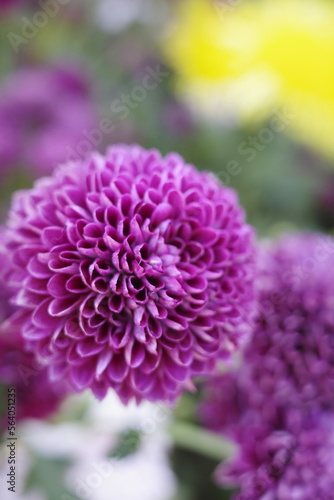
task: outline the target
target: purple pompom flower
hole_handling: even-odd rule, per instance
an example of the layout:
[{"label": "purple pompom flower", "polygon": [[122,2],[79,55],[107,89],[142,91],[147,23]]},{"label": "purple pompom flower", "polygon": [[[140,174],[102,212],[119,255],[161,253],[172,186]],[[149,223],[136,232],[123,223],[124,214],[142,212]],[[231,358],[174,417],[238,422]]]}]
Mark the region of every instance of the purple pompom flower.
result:
[{"label": "purple pompom flower", "polygon": [[236,500],[332,499],[334,483],[334,312],[334,284],[331,275],[334,259],[334,241],[330,237],[312,234],[285,237],[277,243],[264,246],[259,253],[258,277],[257,281],[259,306],[253,338],[246,347],[241,366],[233,371],[216,377],[206,385],[204,402],[200,405],[200,416],[206,426],[229,437],[239,445],[239,453],[227,463],[222,465],[217,474],[218,481],[225,486],[232,484],[241,487],[241,494],[236,496]]},{"label": "purple pompom flower", "polygon": [[0,89],[0,171],[8,171],[14,166],[23,166],[31,171],[32,175],[50,173],[53,167],[67,159],[78,158],[87,154],[89,147],[87,136],[96,126],[96,117],[90,94],[89,86],[85,75],[77,68],[69,67],[65,64],[52,67],[30,67],[22,68],[10,75],[3,83]]},{"label": "purple pompom flower", "polygon": [[247,332],[253,308],[253,231],[245,222],[234,191],[223,187],[212,174],[198,172],[174,153],[163,158],[156,150],[146,151],[136,146],[113,146],[105,157],[95,154],[84,161],[66,165],[56,170],[52,177],[39,180],[32,190],[18,193],[13,202],[7,229],[8,251],[14,259],[9,278],[18,290],[16,303],[25,314],[23,334],[32,349],[42,358],[48,358],[51,378],[67,377],[78,392],[89,386],[99,398],[103,398],[109,387],[113,387],[125,403],[130,399],[173,400],[188,386],[193,376],[210,372],[218,361],[236,349]]}]

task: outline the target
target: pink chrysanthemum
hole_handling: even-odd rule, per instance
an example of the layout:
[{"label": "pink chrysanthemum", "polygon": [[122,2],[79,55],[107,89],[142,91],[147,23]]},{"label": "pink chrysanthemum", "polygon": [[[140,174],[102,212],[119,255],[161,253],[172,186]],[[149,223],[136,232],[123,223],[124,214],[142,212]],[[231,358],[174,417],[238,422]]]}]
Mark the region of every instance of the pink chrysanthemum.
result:
[{"label": "pink chrysanthemum", "polygon": [[101,399],[112,386],[126,403],[133,396],[138,400],[173,400],[189,383],[192,376],[209,372],[219,359],[235,350],[249,326],[253,303],[253,258],[252,229],[246,225],[234,191],[222,186],[213,175],[199,172],[175,153],[163,158],[156,150],[146,151],[139,147],[113,146],[104,157],[96,154],[84,161],[58,168],[52,177],[40,180],[32,190],[19,193],[15,196],[7,228],[8,252],[14,257],[9,279],[18,287],[16,303],[25,313],[23,335],[40,358],[49,358],[51,378],[67,377],[79,392],[88,387]]}]

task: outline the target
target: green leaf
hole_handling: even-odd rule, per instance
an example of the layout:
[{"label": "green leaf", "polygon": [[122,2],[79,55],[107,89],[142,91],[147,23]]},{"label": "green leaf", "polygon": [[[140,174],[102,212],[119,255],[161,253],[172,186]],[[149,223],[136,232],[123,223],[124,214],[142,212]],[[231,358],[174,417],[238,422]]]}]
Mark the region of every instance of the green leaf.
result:
[{"label": "green leaf", "polygon": [[112,458],[123,459],[135,453],[138,449],[140,445],[142,436],[139,430],[132,429],[124,432],[120,435],[118,443],[116,447],[112,449],[110,453],[108,454],[108,458]]}]

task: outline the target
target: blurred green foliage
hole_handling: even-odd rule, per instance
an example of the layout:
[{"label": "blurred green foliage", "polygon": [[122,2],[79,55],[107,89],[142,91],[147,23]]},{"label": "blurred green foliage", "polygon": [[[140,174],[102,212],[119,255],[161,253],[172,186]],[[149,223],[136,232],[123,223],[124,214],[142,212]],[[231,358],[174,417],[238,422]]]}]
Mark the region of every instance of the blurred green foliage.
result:
[{"label": "blurred green foliage", "polygon": [[32,491],[42,491],[48,500],[59,500],[67,497],[69,500],[80,500],[71,492],[66,487],[64,478],[66,471],[71,464],[71,461],[66,458],[57,458],[49,459],[45,457],[41,457],[35,456],[26,481],[25,490],[28,493]]},{"label": "blurred green foliage", "polygon": [[134,429],[130,429],[121,433],[118,437],[118,441],[117,446],[112,448],[112,450],[108,453],[107,457],[110,458],[122,459],[129,456],[137,451],[141,443],[142,436],[140,431]]}]

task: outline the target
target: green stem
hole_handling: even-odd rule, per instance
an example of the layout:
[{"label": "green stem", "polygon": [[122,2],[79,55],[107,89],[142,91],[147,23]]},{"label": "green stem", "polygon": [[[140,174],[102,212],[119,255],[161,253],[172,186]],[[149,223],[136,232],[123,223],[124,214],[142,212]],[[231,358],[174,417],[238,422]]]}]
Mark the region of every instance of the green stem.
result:
[{"label": "green stem", "polygon": [[174,422],[169,428],[169,433],[173,439],[176,445],[184,449],[204,455],[212,459],[220,461],[229,457],[233,452],[235,448],[231,442],[216,434],[191,424],[183,422]]}]

